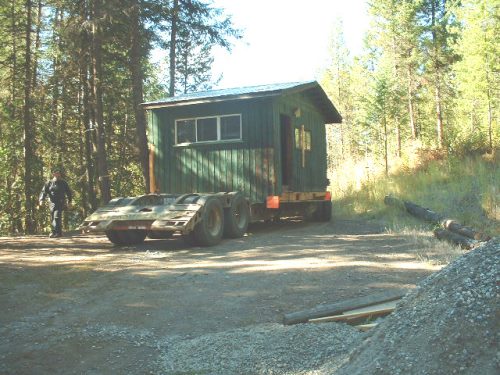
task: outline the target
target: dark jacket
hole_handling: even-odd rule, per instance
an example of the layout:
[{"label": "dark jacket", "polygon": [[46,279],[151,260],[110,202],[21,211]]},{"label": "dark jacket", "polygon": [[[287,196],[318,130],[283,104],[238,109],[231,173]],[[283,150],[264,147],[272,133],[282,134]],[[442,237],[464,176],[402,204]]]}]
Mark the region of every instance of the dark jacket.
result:
[{"label": "dark jacket", "polygon": [[41,192],[39,200],[42,201],[48,196],[52,204],[59,208],[65,208],[65,197],[67,197],[68,202],[71,203],[72,199],[72,193],[66,181],[62,179],[52,179],[45,184]]}]

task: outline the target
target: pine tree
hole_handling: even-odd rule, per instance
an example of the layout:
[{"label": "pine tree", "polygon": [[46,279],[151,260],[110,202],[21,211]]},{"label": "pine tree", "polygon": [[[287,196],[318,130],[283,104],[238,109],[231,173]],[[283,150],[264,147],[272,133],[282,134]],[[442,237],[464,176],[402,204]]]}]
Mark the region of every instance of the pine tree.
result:
[{"label": "pine tree", "polygon": [[[345,42],[343,24],[341,20],[337,19],[333,25],[333,28],[329,50],[329,57],[330,61],[322,77],[321,81],[325,90],[341,114],[343,119],[342,123],[335,126],[335,128],[328,128],[327,131],[330,143],[329,148],[332,152],[328,155],[331,157],[336,154],[335,150],[339,150],[340,154],[336,158],[345,159],[350,153],[349,146],[352,112],[351,66],[350,53],[346,46]],[[337,135],[339,146],[331,142],[335,139],[335,135]],[[328,164],[337,164],[339,161],[333,160]]]},{"label": "pine tree", "polygon": [[139,106],[144,100],[144,94],[143,83],[144,79],[143,60],[149,51],[150,45],[149,41],[144,37],[146,33],[141,15],[140,0],[134,0],[130,6],[130,19],[131,23],[130,32],[129,66],[132,82],[132,102],[136,127],[137,141],[140,164],[142,168],[146,192],[150,193],[149,160],[149,156],[146,129],[146,118],[143,109]]},{"label": "pine tree", "polygon": [[395,113],[393,119],[397,132],[397,154],[401,156],[401,147],[403,135],[401,127],[403,122],[408,123],[408,130],[412,140],[416,140],[418,135],[416,113],[416,83],[418,79],[416,73],[419,62],[418,43],[418,30],[416,23],[417,2],[412,1],[378,0],[371,3],[370,12],[373,16],[373,22],[371,31],[373,44],[380,49],[380,56],[381,64],[391,71],[391,90],[395,101],[392,106]]},{"label": "pine tree", "polygon": [[458,130],[458,138],[455,143],[462,148],[480,149],[487,148],[490,152],[494,149],[495,130],[496,128],[496,139],[500,136],[496,120],[497,116],[495,111],[499,103],[499,93],[497,89],[500,85],[498,73],[500,69],[500,49],[498,39],[500,32],[500,24],[497,19],[500,12],[500,2],[493,0],[468,0],[463,2],[462,7],[458,13],[458,18],[464,29],[456,46],[456,52],[461,56],[461,60],[455,65],[454,69],[459,96],[457,100],[460,113],[457,113],[457,122],[462,125]]},{"label": "pine tree", "polygon": [[240,38],[240,31],[233,27],[230,18],[224,16],[221,9],[212,7],[210,3],[206,3],[199,0],[173,0],[173,4],[170,10],[170,17],[169,26],[170,38],[167,44],[169,51],[169,95],[174,96],[181,80],[180,91],[193,91],[204,87],[207,88],[211,83],[211,52],[216,45],[230,50],[232,38]]},{"label": "pine tree", "polygon": [[36,232],[36,211],[38,175],[38,159],[36,143],[37,135],[33,112],[34,105],[33,88],[34,73],[33,56],[33,35],[32,31],[34,22],[33,11],[33,4],[31,0],[26,0],[25,7],[26,16],[25,31],[24,62],[24,92],[23,115],[23,139],[24,161],[24,176],[23,180],[24,184],[25,231],[30,234]]},{"label": "pine tree", "polygon": [[452,31],[456,23],[456,19],[453,13],[454,5],[452,1],[440,0],[423,0],[417,12],[418,21],[422,28],[422,32],[420,36],[421,45],[420,47],[424,55],[424,65],[425,79],[429,87],[433,89],[436,126],[436,144],[438,148],[443,148],[445,144],[445,140],[444,107],[446,102],[452,96],[449,91],[450,87],[446,85],[452,66],[457,60],[458,56],[452,51],[452,46],[457,36]]}]

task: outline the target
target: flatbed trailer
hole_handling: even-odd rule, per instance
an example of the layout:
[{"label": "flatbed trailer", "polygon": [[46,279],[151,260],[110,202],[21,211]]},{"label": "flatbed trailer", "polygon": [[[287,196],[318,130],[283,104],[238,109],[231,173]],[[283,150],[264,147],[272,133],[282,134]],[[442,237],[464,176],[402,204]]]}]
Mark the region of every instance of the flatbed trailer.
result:
[{"label": "flatbed trailer", "polygon": [[268,203],[273,205],[273,208],[263,208],[260,204],[251,205],[241,192],[223,192],[218,193],[193,193],[181,195],[163,194],[150,194],[132,198],[114,198],[106,205],[98,209],[83,222],[80,228],[84,233],[105,233],[110,241],[118,245],[127,245],[138,244],[144,241],[147,236],[155,239],[171,237],[175,233],[179,233],[191,244],[203,246],[211,246],[219,243],[222,238],[235,238],[242,237],[246,232],[250,222],[262,220],[276,219],[280,217],[306,213],[310,219],[321,221],[329,221],[331,217],[331,203],[328,193],[310,195],[308,200],[298,199],[281,202],[281,207],[276,205],[280,197],[273,197]]}]

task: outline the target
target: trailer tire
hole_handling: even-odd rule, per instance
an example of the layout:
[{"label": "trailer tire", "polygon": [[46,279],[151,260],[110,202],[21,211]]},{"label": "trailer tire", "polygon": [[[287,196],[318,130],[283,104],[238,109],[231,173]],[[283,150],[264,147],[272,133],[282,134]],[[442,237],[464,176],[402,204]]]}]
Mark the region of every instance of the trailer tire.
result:
[{"label": "trailer tire", "polygon": [[330,201],[324,201],[321,206],[321,210],[320,221],[325,222],[327,222],[331,221],[332,215],[332,202]]},{"label": "trailer tire", "polygon": [[109,241],[117,245],[123,245],[125,244],[122,237],[120,232],[115,230],[109,230],[105,232],[105,233]]},{"label": "trailer tire", "polygon": [[224,237],[231,238],[237,238],[241,237],[246,233],[250,219],[250,210],[247,201],[241,193],[237,193],[231,201],[231,206],[225,209],[224,210]]},{"label": "trailer tire", "polygon": [[194,237],[198,245],[203,246],[212,246],[218,244],[221,240],[224,229],[224,217],[222,204],[217,197],[210,197],[206,200],[201,220],[196,225],[193,232]]},{"label": "trailer tire", "polygon": [[147,235],[147,231],[143,230],[127,230],[122,233],[122,235],[125,239],[126,243],[124,244],[129,245],[134,245],[142,243],[145,239]]},{"label": "trailer tire", "polygon": [[332,212],[332,202],[330,201],[325,201],[319,203],[316,210],[314,212],[312,216],[312,220],[314,221],[321,222],[328,222],[331,220]]},{"label": "trailer tire", "polygon": [[191,246],[197,246],[198,244],[198,242],[195,237],[194,232],[190,232],[190,233],[182,235],[182,238],[186,245]]}]

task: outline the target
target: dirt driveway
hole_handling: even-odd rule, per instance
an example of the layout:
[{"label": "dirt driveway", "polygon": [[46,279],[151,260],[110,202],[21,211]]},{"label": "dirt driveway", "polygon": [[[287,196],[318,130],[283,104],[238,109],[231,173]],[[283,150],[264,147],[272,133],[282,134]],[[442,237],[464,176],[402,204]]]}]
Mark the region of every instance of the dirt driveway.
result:
[{"label": "dirt driveway", "polygon": [[178,237],[166,240],[148,240],[140,246],[118,248],[109,243],[105,237],[74,235],[57,240],[39,236],[0,239],[0,374],[139,374],[160,372],[158,338],[173,335],[194,337],[210,332],[218,332],[270,322],[281,322],[283,314],[393,288],[412,287],[421,279],[439,268],[419,259],[417,246],[404,236],[385,233],[379,226],[356,221],[343,221],[315,224],[290,220],[279,223],[253,225],[247,237],[237,240],[225,240],[218,246],[207,248],[189,247]]}]

